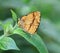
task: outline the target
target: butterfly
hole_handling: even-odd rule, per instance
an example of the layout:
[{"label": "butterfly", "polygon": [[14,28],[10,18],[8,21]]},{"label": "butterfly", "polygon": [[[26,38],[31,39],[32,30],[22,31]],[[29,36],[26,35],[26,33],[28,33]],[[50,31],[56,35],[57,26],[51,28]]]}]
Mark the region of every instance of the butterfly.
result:
[{"label": "butterfly", "polygon": [[39,11],[35,11],[37,12],[33,12],[31,13],[26,16],[23,16],[20,20],[19,18],[18,25],[18,26],[24,29],[24,31],[29,32],[27,33],[34,34],[35,33],[39,25],[41,17],[40,18],[41,15]]}]

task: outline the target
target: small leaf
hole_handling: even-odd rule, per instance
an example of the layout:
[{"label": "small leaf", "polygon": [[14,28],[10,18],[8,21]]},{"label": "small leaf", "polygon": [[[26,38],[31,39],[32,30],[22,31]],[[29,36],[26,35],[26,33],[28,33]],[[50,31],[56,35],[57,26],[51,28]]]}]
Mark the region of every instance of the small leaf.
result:
[{"label": "small leaf", "polygon": [[11,11],[13,20],[16,21],[17,21],[17,17],[16,13],[12,10]]},{"label": "small leaf", "polygon": [[13,27],[10,22],[9,22],[5,23],[5,24],[3,28],[4,30],[4,34],[11,34],[13,30]]},{"label": "small leaf", "polygon": [[39,53],[48,53],[48,51],[45,45],[40,36],[36,35],[38,34],[31,35],[25,32],[20,28],[16,28],[18,29],[15,29],[13,33],[16,34],[14,33],[18,34],[23,37],[30,43],[36,47],[38,49]]},{"label": "small leaf", "polygon": [[0,49],[5,50],[19,50],[19,49],[16,45],[16,44],[12,38],[8,37],[3,37],[5,38],[0,39]]}]

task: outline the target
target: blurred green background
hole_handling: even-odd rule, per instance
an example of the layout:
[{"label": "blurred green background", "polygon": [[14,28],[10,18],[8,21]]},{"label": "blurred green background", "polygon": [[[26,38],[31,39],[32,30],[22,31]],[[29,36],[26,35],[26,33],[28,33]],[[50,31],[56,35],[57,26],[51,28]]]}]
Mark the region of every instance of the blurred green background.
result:
[{"label": "blurred green background", "polygon": [[[25,15],[26,15],[31,12],[38,11],[42,12],[41,13],[41,22],[39,27],[37,31],[37,32],[42,38],[45,44],[48,49],[49,53],[60,53],[60,0],[0,0],[0,21],[3,21],[4,23],[9,21],[13,22],[11,16],[12,18],[11,14],[10,9],[13,9],[16,13],[18,17],[19,18],[20,18]],[[0,52],[3,53],[39,53],[37,49],[29,43],[23,38],[16,35],[12,36],[11,36],[15,41],[17,45],[21,50],[19,51],[14,51],[16,50],[12,51],[14,50],[4,51]],[[3,30],[1,26],[0,27],[0,35],[3,34]]]}]

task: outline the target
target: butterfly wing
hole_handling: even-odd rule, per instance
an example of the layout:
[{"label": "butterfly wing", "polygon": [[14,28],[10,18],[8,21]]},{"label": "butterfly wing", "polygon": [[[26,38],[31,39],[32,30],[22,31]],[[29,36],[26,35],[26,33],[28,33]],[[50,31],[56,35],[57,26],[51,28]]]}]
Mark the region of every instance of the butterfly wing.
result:
[{"label": "butterfly wing", "polygon": [[19,22],[18,20],[18,25],[19,25],[26,31],[31,34],[34,34],[37,29],[40,22],[40,12],[36,11],[38,12],[35,12],[31,13],[26,16],[23,16]]}]

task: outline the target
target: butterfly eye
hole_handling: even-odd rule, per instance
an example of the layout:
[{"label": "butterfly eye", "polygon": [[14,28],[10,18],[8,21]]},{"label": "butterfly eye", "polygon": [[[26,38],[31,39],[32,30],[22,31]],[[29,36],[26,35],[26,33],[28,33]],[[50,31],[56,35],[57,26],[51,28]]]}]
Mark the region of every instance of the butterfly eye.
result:
[{"label": "butterfly eye", "polygon": [[39,25],[40,21],[40,12],[36,11],[38,12],[35,12],[31,13],[26,16],[24,16],[21,18],[22,19],[18,21],[18,24],[20,28],[21,26],[24,30],[25,31],[31,34],[34,34],[36,31]]}]

